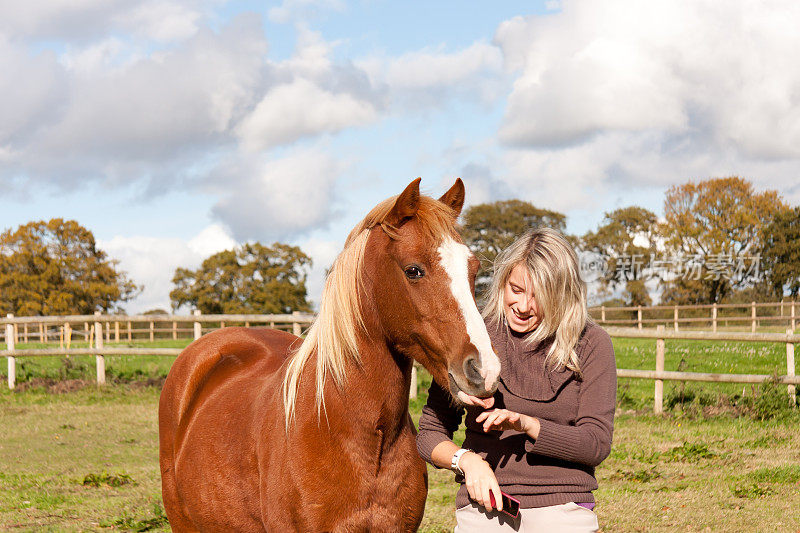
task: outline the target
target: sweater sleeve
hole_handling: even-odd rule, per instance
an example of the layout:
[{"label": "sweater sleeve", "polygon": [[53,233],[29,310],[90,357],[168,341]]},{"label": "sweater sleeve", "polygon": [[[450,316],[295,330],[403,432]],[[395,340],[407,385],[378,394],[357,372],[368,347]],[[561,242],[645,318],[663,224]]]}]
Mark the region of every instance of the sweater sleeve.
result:
[{"label": "sweater sleeve", "polygon": [[528,439],[526,443],[526,451],[541,455],[597,467],[609,454],[611,449],[614,413],[616,402],[616,366],[613,346],[609,335],[598,327],[597,339],[589,346],[581,368],[583,377],[578,398],[579,403],[575,425],[564,425],[540,418],[541,428],[537,440]]},{"label": "sweater sleeve", "polygon": [[432,464],[431,454],[434,448],[440,443],[447,440],[452,440],[454,432],[458,429],[463,416],[464,408],[453,405],[449,394],[434,381],[429,388],[427,403],[423,408],[419,423],[419,428],[416,440],[418,452],[425,461]]}]

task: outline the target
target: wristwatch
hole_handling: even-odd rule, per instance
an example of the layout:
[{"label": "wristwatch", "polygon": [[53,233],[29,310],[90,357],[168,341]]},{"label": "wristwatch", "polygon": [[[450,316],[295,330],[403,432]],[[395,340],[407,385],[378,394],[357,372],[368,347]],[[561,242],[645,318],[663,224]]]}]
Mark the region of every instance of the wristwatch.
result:
[{"label": "wristwatch", "polygon": [[462,455],[467,452],[473,451],[465,448],[459,448],[453,455],[451,459],[451,469],[460,474],[460,475],[464,475],[463,471],[459,465],[459,461]]}]

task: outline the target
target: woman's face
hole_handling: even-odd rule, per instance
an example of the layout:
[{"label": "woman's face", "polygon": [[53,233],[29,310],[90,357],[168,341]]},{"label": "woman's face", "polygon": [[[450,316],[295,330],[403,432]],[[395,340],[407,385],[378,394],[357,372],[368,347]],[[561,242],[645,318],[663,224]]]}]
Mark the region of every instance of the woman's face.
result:
[{"label": "woman's face", "polygon": [[537,327],[541,319],[534,294],[530,277],[524,264],[520,263],[514,266],[504,288],[504,311],[508,325],[514,332],[523,333],[531,331]]}]

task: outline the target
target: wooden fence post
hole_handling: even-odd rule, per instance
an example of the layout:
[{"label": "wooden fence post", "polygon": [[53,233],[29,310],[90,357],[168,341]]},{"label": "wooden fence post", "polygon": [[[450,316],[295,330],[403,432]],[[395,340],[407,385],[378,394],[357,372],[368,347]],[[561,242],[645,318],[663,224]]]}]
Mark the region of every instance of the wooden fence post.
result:
[{"label": "wooden fence post", "polygon": [[642,307],[643,306],[639,305],[637,311],[638,329],[642,331]]},{"label": "wooden fence post", "polygon": [[[199,321],[195,321],[193,325],[194,327],[194,340],[199,339],[202,335],[202,327],[200,322]],[[195,310],[193,314],[197,317],[201,316],[201,311],[199,310]]]},{"label": "wooden fence post", "polygon": [[172,324],[172,336],[173,340],[177,340],[177,322],[173,321]]},{"label": "wooden fence post", "polygon": [[603,324],[606,320],[606,309],[604,304],[602,307],[601,305],[601,322],[603,322]]},{"label": "wooden fence post", "polygon": [[110,323],[108,322],[105,323],[105,328],[106,336],[105,340],[110,343],[111,339],[110,330]]},{"label": "wooden fence post", "polygon": [[418,381],[417,374],[417,370],[416,365],[412,363],[411,376],[410,388],[409,397],[412,400],[417,398]]},{"label": "wooden fence post", "polygon": [[44,329],[44,325],[43,323],[39,323],[39,338],[41,343],[45,343],[46,341],[45,333]]},{"label": "wooden fence post", "polygon": [[[15,356],[7,356],[8,364],[8,373],[7,380],[9,389],[13,390],[15,386],[16,377]],[[7,349],[9,352],[13,352],[15,348],[14,328],[12,323],[8,323],[5,330]],[[7,314],[7,318],[13,318],[14,314]]]},{"label": "wooden fence post", "polygon": [[712,309],[712,330],[713,332],[717,332],[717,324],[718,312],[717,303],[714,303]]},{"label": "wooden fence post", "polygon": [[674,314],[673,312],[674,318],[673,317],[674,325],[674,331],[678,332],[679,330],[679,323],[678,325],[679,317],[679,313],[677,305],[675,306],[674,307]]},{"label": "wooden fence post", "polygon": [[756,332],[756,312],[755,301],[751,302],[751,332],[754,333]]},{"label": "wooden fence post", "polygon": [[29,342],[28,333],[28,325],[26,322],[23,326],[24,330],[23,331],[24,344],[25,342],[27,344]]},{"label": "wooden fence post", "polygon": [[131,321],[127,321],[127,339],[130,343],[132,340],[132,326]]},{"label": "wooden fence post", "polygon": [[151,342],[155,341],[154,340],[154,321],[150,321],[149,325],[150,341]]},{"label": "wooden fence post", "polygon": [[64,325],[64,333],[66,349],[70,349],[71,345],[72,331],[71,325],[67,322]]},{"label": "wooden fence post", "polygon": [[[787,372],[787,377],[795,377],[795,356],[794,343],[787,341],[786,348]],[[789,398],[793,407],[797,405],[796,398],[796,387],[793,383],[788,386],[788,392]],[[793,331],[792,329],[787,329],[787,335],[792,335]]]},{"label": "wooden fence post", "polygon": [[[105,385],[106,381],[105,366],[105,361],[104,356],[100,354],[96,354],[96,373],[98,386]],[[94,330],[95,348],[100,350],[104,347],[103,328],[102,323],[96,320],[94,324]],[[96,318],[99,318],[101,313],[98,311],[94,312]]]},{"label": "wooden fence post", "polygon": [[115,343],[119,343],[120,341],[120,330],[119,321],[115,321],[114,335]]},{"label": "wooden fence post", "polygon": [[[654,401],[654,414],[663,414],[663,380],[659,379],[655,380]],[[663,337],[659,337],[656,341],[656,372],[660,372],[664,371],[665,361],[665,341]],[[657,334],[660,335],[664,333],[664,326],[660,324],[657,328]]]},{"label": "wooden fence post", "polygon": [[292,331],[294,335],[299,336],[301,335],[302,331],[301,325],[297,322],[297,318],[300,313],[298,311],[294,311],[292,312],[293,318]]}]

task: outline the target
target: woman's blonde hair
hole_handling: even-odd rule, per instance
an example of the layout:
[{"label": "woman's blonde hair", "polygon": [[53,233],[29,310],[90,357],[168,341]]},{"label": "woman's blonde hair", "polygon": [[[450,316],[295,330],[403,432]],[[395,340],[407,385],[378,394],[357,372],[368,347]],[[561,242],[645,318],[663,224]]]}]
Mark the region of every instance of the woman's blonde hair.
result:
[{"label": "woman's blonde hair", "polygon": [[566,368],[580,373],[579,361],[575,348],[585,326],[590,319],[587,309],[587,294],[586,283],[581,279],[577,255],[573,248],[561,233],[551,228],[542,227],[530,230],[499,254],[494,262],[492,281],[485,300],[483,315],[490,323],[502,326],[510,334],[505,315],[504,289],[514,267],[519,264],[525,264],[532,283],[533,293],[541,316],[539,324],[526,339],[531,344],[553,337],[553,342],[546,356],[545,364],[555,371]]}]

